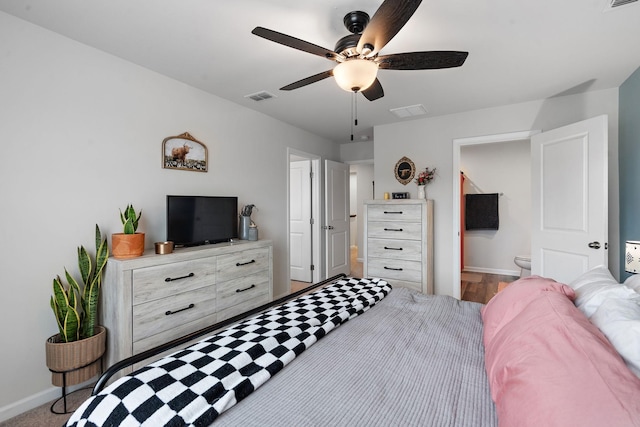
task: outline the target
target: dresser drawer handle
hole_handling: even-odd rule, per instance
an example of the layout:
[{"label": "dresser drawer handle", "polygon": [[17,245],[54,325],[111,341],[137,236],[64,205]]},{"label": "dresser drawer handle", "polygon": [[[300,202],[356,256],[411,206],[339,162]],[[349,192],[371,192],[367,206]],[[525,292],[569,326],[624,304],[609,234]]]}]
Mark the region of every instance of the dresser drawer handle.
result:
[{"label": "dresser drawer handle", "polygon": [[257,285],[253,284],[252,285],[246,288],[240,289],[236,289],[236,291],[234,292],[238,293],[242,292],[255,288],[256,286]]},{"label": "dresser drawer handle", "polygon": [[193,277],[196,275],[192,272],[185,276],[178,277],[174,278],[169,277],[165,278],[165,282],[170,282],[174,281],[188,278]]},{"label": "dresser drawer handle", "polygon": [[386,267],[385,265],[384,269],[388,270],[399,271],[403,271],[403,268],[396,268]]},{"label": "dresser drawer handle", "polygon": [[384,211],[384,214],[403,214],[403,211]]},{"label": "dresser drawer handle", "polygon": [[255,259],[251,259],[253,260],[247,262],[241,263],[236,263],[236,266],[242,266],[251,264],[256,262]]},{"label": "dresser drawer handle", "polygon": [[392,250],[401,251],[404,249],[402,248],[397,248],[389,247],[385,246],[384,249],[387,250]]},{"label": "dresser drawer handle", "polygon": [[186,310],[191,309],[195,307],[195,305],[196,304],[192,303],[188,306],[186,307],[175,311],[171,311],[171,310],[165,312],[165,315],[170,315],[178,313]]},{"label": "dresser drawer handle", "polygon": [[396,229],[384,228],[384,231],[389,231],[402,232],[403,230],[402,228],[398,229]]}]

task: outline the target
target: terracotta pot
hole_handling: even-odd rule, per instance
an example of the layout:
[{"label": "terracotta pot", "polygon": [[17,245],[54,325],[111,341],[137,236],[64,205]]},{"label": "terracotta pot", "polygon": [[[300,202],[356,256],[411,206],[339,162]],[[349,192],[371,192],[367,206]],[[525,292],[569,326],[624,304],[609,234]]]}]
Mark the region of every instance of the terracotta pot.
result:
[{"label": "terracotta pot", "polygon": [[112,246],[111,244],[113,258],[124,259],[134,258],[140,256],[144,253],[145,244],[144,242],[145,234],[143,233],[128,234],[120,233],[114,233],[112,236]]},{"label": "terracotta pot", "polygon": [[59,372],[66,372],[66,386],[78,384],[87,381],[101,372],[101,358],[105,351],[106,335],[106,329],[101,326],[96,326],[97,333],[91,337],[81,340],[67,343],[61,342],[59,334],[54,335],[47,339],[46,344],[46,364],[49,369],[56,372],[52,372],[52,384],[59,387],[63,386],[63,374]]}]

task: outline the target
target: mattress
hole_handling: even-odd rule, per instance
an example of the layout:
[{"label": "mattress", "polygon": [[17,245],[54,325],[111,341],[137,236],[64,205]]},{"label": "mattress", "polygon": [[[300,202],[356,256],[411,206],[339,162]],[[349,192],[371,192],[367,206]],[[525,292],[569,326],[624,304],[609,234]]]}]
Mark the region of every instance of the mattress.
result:
[{"label": "mattress", "polygon": [[233,408],[218,417],[214,426],[422,426],[465,426],[482,427],[497,426],[495,406],[491,398],[484,365],[484,351],[482,340],[481,304],[463,301],[446,296],[432,296],[397,287],[367,313],[352,320],[317,342],[314,347],[301,354],[283,370]]}]

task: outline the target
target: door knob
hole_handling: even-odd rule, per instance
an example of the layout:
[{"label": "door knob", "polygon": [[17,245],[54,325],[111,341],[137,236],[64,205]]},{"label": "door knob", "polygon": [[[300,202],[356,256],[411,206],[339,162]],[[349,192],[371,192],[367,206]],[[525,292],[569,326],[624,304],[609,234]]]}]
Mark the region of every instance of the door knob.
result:
[{"label": "door knob", "polygon": [[595,241],[588,244],[588,247],[594,249],[599,249],[601,247],[599,242],[597,241]]}]

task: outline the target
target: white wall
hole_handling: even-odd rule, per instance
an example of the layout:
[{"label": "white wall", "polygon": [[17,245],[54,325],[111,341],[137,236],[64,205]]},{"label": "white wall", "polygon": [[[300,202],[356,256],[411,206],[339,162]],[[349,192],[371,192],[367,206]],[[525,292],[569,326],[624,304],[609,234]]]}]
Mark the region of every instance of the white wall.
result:
[{"label": "white wall", "polygon": [[586,93],[480,110],[380,126],[375,128],[374,154],[375,164],[376,198],[382,198],[383,192],[406,191],[416,194],[415,183],[404,186],[397,182],[392,171],[395,164],[401,157],[406,156],[412,159],[418,170],[427,166],[439,168],[436,179],[427,186],[428,197],[434,200],[434,247],[435,294],[452,295],[459,283],[453,283],[453,196],[452,143],[453,139],[531,130],[548,130],[602,114],[608,114],[609,132],[609,266],[615,277],[619,277],[618,259],[619,255],[618,244],[619,236],[617,151],[618,147],[618,88]]},{"label": "white wall", "polygon": [[513,260],[516,255],[530,255],[531,235],[531,157],[529,140],[461,146],[460,169],[465,173],[464,194],[499,193],[499,230],[472,230],[464,231],[464,270],[496,274],[519,275],[519,268],[515,265]]},{"label": "white wall", "polygon": [[[3,300],[0,321],[3,327],[0,361],[0,421],[59,394],[60,390],[51,386],[49,373],[45,366],[44,343],[57,330],[49,304],[52,278],[66,267],[76,272],[76,247],[82,244],[93,249],[93,232],[96,222],[106,235],[121,229],[117,210],[131,203],[143,211],[140,229],[147,233],[147,247],[165,238],[165,194],[238,195],[240,205],[255,203],[254,219],[260,226],[260,237],[274,241],[274,296],[285,294],[288,265],[286,254],[286,177],[288,172],[287,146],[339,161],[339,147],[334,143],[55,34],[0,12],[0,139],[3,153],[0,177],[2,202],[0,224]],[[204,143],[209,149],[209,173],[200,173],[161,169],[161,140],[187,131]]]}]

